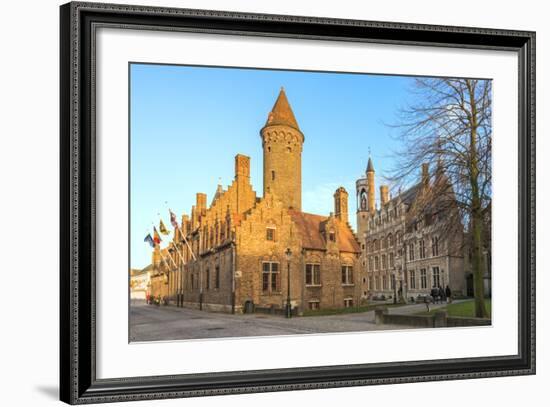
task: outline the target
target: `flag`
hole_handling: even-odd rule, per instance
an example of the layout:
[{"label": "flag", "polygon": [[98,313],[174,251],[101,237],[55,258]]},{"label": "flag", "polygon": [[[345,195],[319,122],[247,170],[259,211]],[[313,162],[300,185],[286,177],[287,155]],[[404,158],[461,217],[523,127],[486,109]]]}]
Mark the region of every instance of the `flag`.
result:
[{"label": "flag", "polygon": [[160,244],[161,240],[162,241],[158,232],[155,226],[154,229],[153,240],[155,244]]},{"label": "flag", "polygon": [[153,246],[154,248],[155,242],[152,237],[150,233],[145,237],[144,242],[149,243],[149,244],[152,248]]},{"label": "flag", "polygon": [[178,225],[176,215],[177,214],[173,213],[169,208],[170,217],[170,221],[172,225],[175,229],[178,229]]},{"label": "flag", "polygon": [[160,233],[165,234],[163,235],[168,235],[170,233],[166,228],[162,220],[160,220],[159,229]]}]

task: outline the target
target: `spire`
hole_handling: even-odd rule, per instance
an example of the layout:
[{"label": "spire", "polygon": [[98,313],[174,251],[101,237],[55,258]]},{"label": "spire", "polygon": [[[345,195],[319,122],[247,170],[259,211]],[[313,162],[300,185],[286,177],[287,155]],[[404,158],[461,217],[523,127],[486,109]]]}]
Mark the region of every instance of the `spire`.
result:
[{"label": "spire", "polygon": [[287,98],[283,87],[282,86],[277,99],[271,111],[268,116],[265,126],[278,125],[284,125],[300,130],[297,122],[294,115]]},{"label": "spire", "polygon": [[370,172],[375,172],[371,157],[369,155],[369,158],[367,168],[367,173]]}]

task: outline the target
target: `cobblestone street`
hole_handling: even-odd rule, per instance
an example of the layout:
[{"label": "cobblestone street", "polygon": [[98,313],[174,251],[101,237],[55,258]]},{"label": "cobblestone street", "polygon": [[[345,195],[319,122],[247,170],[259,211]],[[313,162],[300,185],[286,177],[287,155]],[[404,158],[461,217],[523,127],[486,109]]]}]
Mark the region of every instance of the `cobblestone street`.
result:
[{"label": "cobblestone street", "polygon": [[379,325],[374,324],[374,312],[342,314],[326,316],[298,317],[287,319],[281,316],[258,314],[233,315],[222,313],[216,313],[172,306],[154,306],[142,304],[133,304],[130,308],[130,341],[146,341],[192,339],[255,336],[288,335],[339,332],[351,332],[398,329],[407,329],[407,326]]}]

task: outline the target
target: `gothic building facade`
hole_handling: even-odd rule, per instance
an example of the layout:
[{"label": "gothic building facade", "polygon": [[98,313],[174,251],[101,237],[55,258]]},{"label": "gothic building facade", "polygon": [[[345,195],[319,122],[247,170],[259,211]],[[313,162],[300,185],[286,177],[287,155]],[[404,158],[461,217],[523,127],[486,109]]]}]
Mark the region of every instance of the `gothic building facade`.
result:
[{"label": "gothic building facade", "polygon": [[152,256],[153,274],[151,295],[161,295],[174,304],[210,310],[241,313],[260,309],[280,313],[287,307],[288,297],[294,313],[322,308],[350,307],[358,303],[361,294],[360,261],[361,250],[355,234],[348,222],[348,194],[344,188],[338,188],[334,194],[334,212],[327,216],[302,212],[302,191],[301,160],[305,138],[282,88],[260,134],[263,150],[263,194],[258,196],[250,182],[250,158],[240,154],[235,157],[234,181],[225,189],[219,185],[209,206],[205,193],[196,193],[196,203],[191,209],[190,216],[184,215],[168,247],[162,249],[156,244]]},{"label": "gothic building facade", "polygon": [[420,181],[404,192],[400,192],[394,197],[390,197],[388,185],[380,185],[379,206],[376,202],[375,191],[375,169],[371,158],[369,158],[365,176],[356,181],[358,237],[361,243],[362,285],[362,297],[373,298],[392,298],[409,301],[430,293],[433,287],[449,287],[454,295],[465,295],[464,248],[464,230],[459,218],[451,186],[440,165],[430,177],[429,164],[422,164]]}]

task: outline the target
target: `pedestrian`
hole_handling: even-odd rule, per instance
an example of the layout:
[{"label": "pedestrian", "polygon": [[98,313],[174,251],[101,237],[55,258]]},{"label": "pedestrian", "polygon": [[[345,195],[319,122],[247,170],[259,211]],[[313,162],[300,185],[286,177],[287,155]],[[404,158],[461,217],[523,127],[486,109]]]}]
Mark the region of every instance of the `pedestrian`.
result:
[{"label": "pedestrian", "polygon": [[424,297],[424,301],[427,309],[427,312],[430,312],[430,304],[433,300],[433,297],[431,295],[427,295]]},{"label": "pedestrian", "polygon": [[438,291],[439,291],[438,293],[440,297],[441,302],[446,302],[446,294],[444,289],[440,286],[439,285]]},{"label": "pedestrian", "polygon": [[447,302],[449,305],[452,301],[451,294],[451,290],[449,286],[450,285],[447,285],[445,290],[447,301]]},{"label": "pedestrian", "polygon": [[439,291],[435,285],[434,285],[432,289],[431,288],[431,293],[430,293],[433,298],[433,302],[436,304],[437,304],[439,295]]}]

